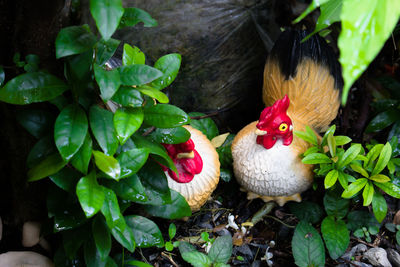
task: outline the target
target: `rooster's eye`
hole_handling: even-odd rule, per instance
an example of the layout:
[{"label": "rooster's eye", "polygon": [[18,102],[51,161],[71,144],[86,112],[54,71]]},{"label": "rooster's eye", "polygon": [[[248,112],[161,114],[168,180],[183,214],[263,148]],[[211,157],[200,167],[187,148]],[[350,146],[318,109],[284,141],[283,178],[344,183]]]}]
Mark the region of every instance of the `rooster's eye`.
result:
[{"label": "rooster's eye", "polygon": [[281,125],[280,123],[279,129],[282,133],[283,132],[287,130],[288,129],[288,125],[286,123],[282,123]]}]

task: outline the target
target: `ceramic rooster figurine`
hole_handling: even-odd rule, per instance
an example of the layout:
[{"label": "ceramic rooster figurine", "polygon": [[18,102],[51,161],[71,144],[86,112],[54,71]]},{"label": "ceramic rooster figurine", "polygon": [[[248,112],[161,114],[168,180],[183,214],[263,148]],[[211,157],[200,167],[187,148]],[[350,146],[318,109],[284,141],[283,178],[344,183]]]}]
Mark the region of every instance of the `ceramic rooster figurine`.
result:
[{"label": "ceramic rooster figurine", "polygon": [[311,185],[313,178],[312,166],[303,164],[300,155],[305,152],[309,144],[294,135],[293,131],[304,131],[308,124],[316,133],[325,130],[336,116],[340,105],[339,96],[343,84],[340,67],[332,51],[323,38],[316,34],[304,42],[300,42],[308,33],[304,31],[288,30],[283,32],[275,44],[267,60],[264,71],[263,100],[267,107],[262,111],[259,120],[249,124],[238,133],[232,144],[232,150],[234,173],[243,190],[248,191],[248,200],[259,197],[266,201],[274,201],[283,206],[288,200],[301,201],[300,193],[304,191]]},{"label": "ceramic rooster figurine", "polygon": [[212,144],[202,132],[189,126],[183,126],[191,133],[191,137],[187,142],[179,144],[163,144],[172,160],[174,161],[178,171],[178,175],[171,170],[164,167],[164,170],[167,176],[169,187],[174,190],[182,194],[185,198],[193,211],[199,210],[209,197],[216,187],[219,181],[220,171],[220,166],[218,154]]}]

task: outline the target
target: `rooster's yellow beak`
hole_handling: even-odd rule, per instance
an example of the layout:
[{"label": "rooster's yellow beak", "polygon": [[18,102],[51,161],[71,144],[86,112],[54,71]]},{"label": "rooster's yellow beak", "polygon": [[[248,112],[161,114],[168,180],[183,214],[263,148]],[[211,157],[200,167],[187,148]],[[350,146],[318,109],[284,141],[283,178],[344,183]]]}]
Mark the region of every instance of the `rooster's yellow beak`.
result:
[{"label": "rooster's yellow beak", "polygon": [[177,156],[178,159],[187,158],[191,158],[191,159],[195,157],[193,156],[195,156],[193,151],[185,153],[178,153]]},{"label": "rooster's yellow beak", "polygon": [[267,131],[261,130],[257,128],[255,131],[255,134],[260,136],[268,134],[267,133]]}]

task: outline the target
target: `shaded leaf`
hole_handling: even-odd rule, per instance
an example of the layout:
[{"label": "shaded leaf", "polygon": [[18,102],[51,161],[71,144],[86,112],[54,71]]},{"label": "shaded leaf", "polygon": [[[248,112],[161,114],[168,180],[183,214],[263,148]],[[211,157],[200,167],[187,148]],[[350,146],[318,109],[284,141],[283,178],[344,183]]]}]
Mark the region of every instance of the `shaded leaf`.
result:
[{"label": "shaded leaf", "polygon": [[163,237],[161,232],[157,225],[152,221],[144,217],[135,215],[127,216],[125,218],[127,224],[131,229],[135,238],[136,243],[138,247],[142,247],[143,248],[155,246],[159,247],[163,247],[164,243]]},{"label": "shaded leaf", "polygon": [[192,266],[197,267],[207,267],[212,266],[212,262],[210,258],[206,255],[202,253],[196,251],[192,251],[190,252],[186,252],[181,255],[184,260],[192,265]]},{"label": "shaded leaf", "polygon": [[103,38],[106,41],[110,38],[117,28],[124,13],[124,9],[122,5],[122,0],[90,0],[90,11]]},{"label": "shaded leaf", "polygon": [[227,263],[229,260],[231,256],[232,252],[232,237],[229,235],[225,235],[217,238],[215,240],[212,245],[208,254],[209,257],[213,262],[218,263]]},{"label": "shaded leaf", "polygon": [[88,25],[83,25],[81,26],[72,26],[61,29],[57,36],[55,43],[56,51],[56,58],[59,58],[71,55],[78,54],[82,53],[92,48],[95,44],[97,40],[94,34],[90,32]]},{"label": "shaded leaf", "polygon": [[139,129],[143,121],[144,116],[142,108],[119,108],[115,113],[113,119],[115,129],[117,133],[117,137],[122,146],[131,135]]},{"label": "shaded leaf", "polygon": [[96,247],[101,259],[104,261],[108,256],[111,250],[111,236],[110,231],[105,222],[101,216],[96,216],[92,223],[92,232]]},{"label": "shaded leaf", "polygon": [[145,191],[145,189],[141,183],[139,178],[136,174],[131,176],[126,178],[119,181],[105,180],[102,184],[114,191],[119,197],[125,200],[141,203],[147,202],[147,197]]},{"label": "shaded leaf", "polygon": [[142,64],[132,64],[134,65],[130,65],[119,67],[118,69],[120,73],[121,81],[122,85],[127,85],[131,86],[138,85],[142,85],[151,82],[156,79],[162,76],[163,74],[162,72],[155,68]]},{"label": "shaded leaf", "polygon": [[95,48],[94,46],[96,53],[96,64],[100,65],[101,66],[107,62],[114,54],[118,47],[120,43],[120,40],[118,40],[110,38],[106,41],[102,39],[96,43]]},{"label": "shaded leaf", "polygon": [[55,120],[55,116],[51,113],[44,110],[34,109],[26,109],[17,112],[16,117],[18,122],[31,134],[37,138],[41,138],[51,132]]},{"label": "shaded leaf", "polygon": [[5,78],[5,74],[3,66],[0,65],[0,86],[2,86],[4,82]]},{"label": "shaded leaf", "polygon": [[150,215],[168,219],[177,219],[182,218],[187,216],[191,216],[191,210],[184,197],[177,192],[173,190],[170,190],[171,194],[171,198],[172,202],[170,204],[160,205],[162,206],[144,205],[145,209]]},{"label": "shaded leaf", "polygon": [[101,186],[98,185],[96,178],[95,171],[86,176],[81,178],[76,187],[76,193],[83,210],[84,210],[86,217],[91,217],[97,213],[101,208],[103,204],[105,197],[104,191],[103,191]]},{"label": "shaded leaf", "polygon": [[121,178],[129,176],[138,172],[142,166],[146,163],[149,154],[149,150],[146,148],[142,148],[138,149],[133,149],[123,152],[118,155],[117,159],[121,167],[121,174],[120,176]]},{"label": "shaded leaf", "polygon": [[52,154],[48,156],[43,160],[35,166],[28,171],[27,175],[30,182],[39,180],[47,177],[58,172],[59,171],[66,165],[66,162],[62,159],[58,153],[54,154]]},{"label": "shaded leaf", "polygon": [[398,109],[391,108],[381,113],[374,117],[368,125],[365,131],[368,133],[371,132],[378,132],[385,128],[389,126],[400,119],[400,113]]},{"label": "shaded leaf", "polygon": [[377,191],[375,191],[374,194],[372,201],[372,206],[374,215],[378,222],[381,223],[384,219],[386,216],[388,208],[387,205],[385,198]]},{"label": "shaded leaf", "polygon": [[348,212],[350,201],[341,197],[336,192],[332,191],[328,191],[325,195],[323,200],[326,213],[331,216],[333,216],[338,219],[344,218]]},{"label": "shaded leaf", "polygon": [[42,72],[31,72],[29,73],[21,74],[7,82],[4,87],[0,89],[0,100],[12,104],[23,105],[37,102],[41,102],[50,100],[60,95],[68,89],[67,85],[62,81],[56,77],[50,74]]},{"label": "shaded leaf", "polygon": [[112,100],[121,105],[125,107],[141,107],[143,103],[143,98],[140,92],[139,91],[128,86],[121,86],[117,92],[113,95]]},{"label": "shaded leaf", "polygon": [[317,223],[321,220],[323,215],[323,211],[321,207],[317,204],[313,202],[306,201],[302,201],[304,202],[298,203],[292,202],[288,203],[291,213],[293,213],[299,220],[312,223],[313,224]]},{"label": "shaded leaf", "polygon": [[[210,118],[204,118],[202,119],[193,119],[190,121],[190,125],[194,128],[200,131],[207,136],[208,139],[211,140],[215,137],[219,135],[218,127],[217,126],[215,122]],[[188,114],[191,117],[195,117],[204,116],[207,114],[196,112],[192,112]]]},{"label": "shaded leaf", "polygon": [[106,261],[104,260],[102,260],[101,256],[94,243],[92,239],[91,239],[87,241],[84,246],[84,256],[85,262],[87,267],[106,267]]},{"label": "shaded leaf", "polygon": [[181,109],[175,106],[167,104],[159,104],[149,108],[145,108],[144,112],[145,114],[144,121],[145,123],[156,127],[165,128],[170,128],[184,125],[189,123],[190,119],[188,115]]},{"label": "shaded leaf", "polygon": [[73,169],[67,167],[65,168],[64,168],[58,172],[49,176],[50,179],[59,187],[68,192],[75,193],[76,184],[77,184],[81,177],[81,175]]},{"label": "shaded leaf", "polygon": [[138,22],[143,22],[145,28],[146,27],[153,27],[158,25],[156,20],[153,19],[150,14],[143,10],[138,8],[125,8],[125,10],[122,18],[121,19],[119,27],[121,28],[126,27],[130,27],[135,26]]},{"label": "shaded leaf", "polygon": [[88,168],[92,154],[92,140],[89,134],[88,133],[84,141],[84,142],[78,151],[72,158],[70,162],[72,165],[74,167],[81,172],[85,174],[87,174],[88,170]]},{"label": "shaded leaf", "polygon": [[112,97],[118,89],[121,83],[119,74],[118,70],[115,69],[111,70],[106,70],[96,64],[94,64],[94,70],[95,78],[99,86],[101,94],[101,97],[103,100],[105,102],[112,98]]},{"label": "shaded leaf", "polygon": [[339,219],[340,220],[335,220],[335,217],[329,216],[322,221],[321,228],[322,235],[329,253],[330,257],[335,260],[344,254],[350,242],[350,234],[348,230],[344,221]]}]

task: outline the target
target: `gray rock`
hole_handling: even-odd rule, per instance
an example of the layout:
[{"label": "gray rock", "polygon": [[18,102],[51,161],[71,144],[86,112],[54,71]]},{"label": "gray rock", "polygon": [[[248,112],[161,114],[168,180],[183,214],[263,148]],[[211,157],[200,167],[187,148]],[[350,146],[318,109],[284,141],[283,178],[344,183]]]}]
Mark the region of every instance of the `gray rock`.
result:
[{"label": "gray rock", "polygon": [[400,255],[396,250],[389,248],[387,250],[386,248],[387,255],[389,260],[394,267],[400,267]]},{"label": "gray rock", "polygon": [[349,261],[351,261],[352,257],[354,257],[356,255],[362,255],[368,249],[366,245],[362,244],[359,244],[355,246],[349,251],[342,256],[340,257],[343,259]]},{"label": "gray rock", "polygon": [[364,254],[363,258],[367,259],[373,266],[386,267],[392,267],[392,266],[387,257],[387,255],[386,251],[382,248],[371,248]]},{"label": "gray rock", "polygon": [[372,265],[365,263],[357,261],[353,261],[352,263],[355,264],[351,266],[354,266],[355,265],[360,267],[373,267]]},{"label": "gray rock", "polygon": [[28,251],[12,251],[14,252],[9,252],[1,254],[0,255],[0,266],[9,267],[54,267],[54,265],[51,261],[51,260],[44,256],[34,252]]}]

